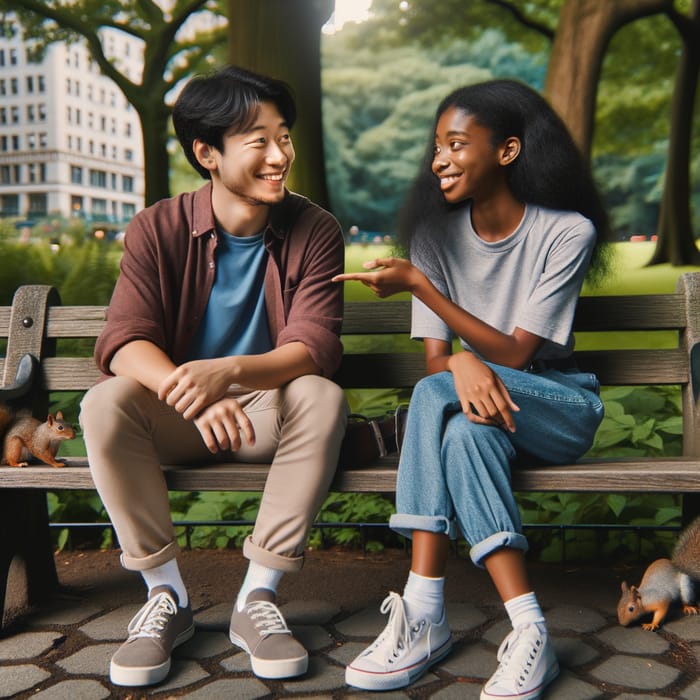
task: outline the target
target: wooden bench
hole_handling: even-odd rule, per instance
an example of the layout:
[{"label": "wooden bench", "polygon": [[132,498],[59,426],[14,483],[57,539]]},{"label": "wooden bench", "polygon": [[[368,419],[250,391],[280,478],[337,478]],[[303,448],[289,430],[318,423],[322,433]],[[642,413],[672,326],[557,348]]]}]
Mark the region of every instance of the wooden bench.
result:
[{"label": "wooden bench", "polygon": [[[675,294],[581,298],[575,321],[575,332],[639,332],[642,349],[583,350],[576,353],[581,367],[598,375],[603,385],[681,385],[683,416],[683,455],[678,457],[592,460],[566,466],[522,468],[513,474],[513,488],[517,491],[592,492],[642,492],[688,494],[685,502],[695,510],[700,489],[700,467],[698,460],[696,397],[700,378],[697,344],[700,334],[700,273],[682,274]],[[0,342],[6,338],[6,356],[0,360],[1,389],[0,400],[27,394],[38,418],[47,414],[50,392],[87,390],[99,376],[89,351],[104,324],[104,307],[92,306],[61,306],[57,290],[46,286],[24,286],[17,290],[11,307],[0,307]],[[40,464],[21,469],[0,466],[0,596],[4,597],[12,561],[24,563],[27,602],[36,602],[57,583],[48,530],[45,492],[66,489],[94,489],[86,458],[68,458],[63,470]],[[346,389],[399,388],[409,390],[423,374],[423,357],[420,343],[403,343],[416,351],[398,352],[393,349],[353,352],[354,336],[372,336],[370,343],[381,344],[384,336],[409,334],[410,302],[383,301],[347,303],[343,331],[347,351],[337,379]],[[194,469],[164,466],[167,482],[172,490],[199,491],[214,490],[261,491],[268,471],[265,465],[223,463]],[[395,485],[397,458],[392,454],[365,468],[338,471],[331,490],[353,492],[393,492]],[[672,339],[671,348],[643,349],[647,333],[664,330]],[[62,346],[68,339],[85,339],[84,357],[62,351]]]}]

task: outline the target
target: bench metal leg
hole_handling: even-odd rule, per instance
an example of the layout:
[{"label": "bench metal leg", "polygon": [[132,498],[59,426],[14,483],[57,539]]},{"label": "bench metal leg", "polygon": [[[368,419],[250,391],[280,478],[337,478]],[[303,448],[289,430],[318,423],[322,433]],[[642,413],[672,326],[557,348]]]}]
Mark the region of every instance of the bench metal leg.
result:
[{"label": "bench metal leg", "polygon": [[[0,628],[7,625],[7,613],[38,604],[46,599],[58,587],[58,579],[48,525],[48,512],[45,493],[41,490],[12,489],[0,491],[0,598],[4,604]],[[13,564],[13,560],[20,560],[24,565],[24,576],[20,579]]]}]

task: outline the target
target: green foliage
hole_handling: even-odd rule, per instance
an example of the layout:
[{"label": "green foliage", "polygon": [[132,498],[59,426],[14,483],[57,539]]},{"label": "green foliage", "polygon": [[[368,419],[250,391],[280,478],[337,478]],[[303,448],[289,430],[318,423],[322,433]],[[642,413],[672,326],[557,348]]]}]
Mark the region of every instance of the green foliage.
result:
[{"label": "green foliage", "polygon": [[682,436],[681,399],[679,387],[648,386],[650,387],[617,387],[604,389],[602,393],[605,406],[605,415],[596,436],[595,443],[588,456],[640,457],[645,456],[678,455],[682,453]]},{"label": "green foliage", "polygon": [[54,219],[39,224],[32,229],[30,242],[18,241],[17,232],[6,226],[0,230],[0,304],[10,304],[16,288],[24,284],[49,284],[59,289],[62,302],[67,305],[108,303],[117,277],[121,248],[120,244],[93,238],[82,221]]}]

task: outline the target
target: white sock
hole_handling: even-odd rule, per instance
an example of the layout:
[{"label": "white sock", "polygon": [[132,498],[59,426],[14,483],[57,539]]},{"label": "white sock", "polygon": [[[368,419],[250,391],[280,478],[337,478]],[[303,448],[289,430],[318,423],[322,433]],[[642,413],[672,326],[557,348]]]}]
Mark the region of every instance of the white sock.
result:
[{"label": "white sock", "polygon": [[436,578],[426,577],[410,571],[403,595],[407,616],[410,622],[422,617],[426,617],[433,622],[437,622],[442,618],[444,607],[444,577]]},{"label": "white sock", "polygon": [[511,599],[505,602],[505,607],[514,628],[520,626],[532,623],[544,623],[545,620],[534,592],[530,592]]},{"label": "white sock", "polygon": [[178,564],[176,559],[171,559],[163,565],[140,571],[148,589],[150,595],[151,590],[158,586],[165,585],[171,587],[177,595],[179,607],[186,607],[188,604],[188,594],[183,580],[180,573]]},{"label": "white sock", "polygon": [[238,594],[236,606],[238,611],[242,610],[245,605],[248,594],[252,591],[261,588],[267,589],[276,593],[278,584],[282,577],[284,572],[280,570],[270,568],[253,561],[250,561],[246,575],[240,590]]}]

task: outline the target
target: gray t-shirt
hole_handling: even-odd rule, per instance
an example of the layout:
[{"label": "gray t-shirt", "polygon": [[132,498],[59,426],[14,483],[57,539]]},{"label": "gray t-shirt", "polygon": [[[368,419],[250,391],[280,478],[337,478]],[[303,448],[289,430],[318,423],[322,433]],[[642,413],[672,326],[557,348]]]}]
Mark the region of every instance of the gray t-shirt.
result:
[{"label": "gray t-shirt", "polygon": [[[577,301],[596,239],[595,229],[590,220],[575,212],[556,211],[527,204],[523,218],[516,230],[505,239],[491,243],[480,239],[471,225],[471,206],[467,205],[450,214],[444,231],[417,231],[411,244],[411,260],[431,281],[440,292],[462,308],[503,333],[511,334],[517,327],[546,339],[536,356],[543,359],[569,356],[574,344],[571,329]],[[453,334],[443,320],[417,299],[413,297],[411,338],[430,338],[451,342]],[[459,339],[463,348],[471,350],[465,339]]]}]

